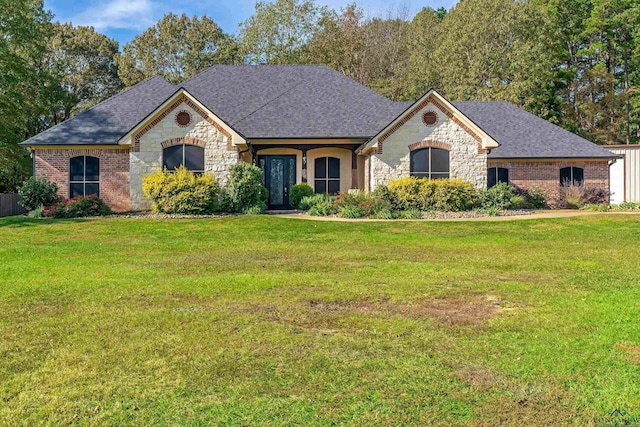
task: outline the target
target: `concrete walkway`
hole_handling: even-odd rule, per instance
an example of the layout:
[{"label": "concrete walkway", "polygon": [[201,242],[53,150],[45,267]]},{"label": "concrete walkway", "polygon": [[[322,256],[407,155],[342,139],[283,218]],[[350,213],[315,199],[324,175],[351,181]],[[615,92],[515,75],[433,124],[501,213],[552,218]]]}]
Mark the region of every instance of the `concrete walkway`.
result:
[{"label": "concrete walkway", "polygon": [[399,219],[395,220],[377,219],[362,218],[358,219],[353,219],[334,217],[327,217],[311,216],[304,213],[293,213],[289,211],[281,213],[274,211],[268,213],[272,215],[284,218],[318,221],[360,222],[379,222],[402,221],[501,221],[522,220],[555,218],[565,218],[582,216],[603,215],[636,215],[640,218],[640,212],[627,211],[605,212],[598,212],[578,210],[549,210],[547,211],[535,211],[531,214],[523,215],[499,216],[490,216],[475,218],[443,218],[421,219]]}]

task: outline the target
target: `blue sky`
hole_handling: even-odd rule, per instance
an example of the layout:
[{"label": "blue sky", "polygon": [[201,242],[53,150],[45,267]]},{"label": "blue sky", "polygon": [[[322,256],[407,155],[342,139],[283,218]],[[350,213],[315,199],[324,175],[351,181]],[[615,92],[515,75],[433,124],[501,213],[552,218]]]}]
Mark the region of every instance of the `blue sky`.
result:
[{"label": "blue sky", "polygon": [[[239,23],[251,15],[254,9],[255,0],[82,0],[45,0],[45,8],[51,10],[55,15],[54,21],[71,22],[76,25],[92,25],[97,30],[119,41],[121,46],[159,20],[165,13],[172,12],[177,14],[186,13],[190,15],[208,15],[228,33],[236,33]],[[457,0],[402,1],[398,2],[387,0],[361,0],[357,2],[369,16],[385,16],[390,8],[395,9],[406,7],[411,15],[424,7],[429,6],[435,9],[439,7],[450,8]],[[316,4],[329,6],[338,9],[355,0],[316,0]]]}]

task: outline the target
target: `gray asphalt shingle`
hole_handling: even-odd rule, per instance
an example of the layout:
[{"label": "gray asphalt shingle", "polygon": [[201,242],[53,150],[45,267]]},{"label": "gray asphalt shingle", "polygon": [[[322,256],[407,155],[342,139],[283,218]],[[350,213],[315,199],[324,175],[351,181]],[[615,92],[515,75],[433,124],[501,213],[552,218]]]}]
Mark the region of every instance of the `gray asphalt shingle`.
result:
[{"label": "gray asphalt shingle", "polygon": [[[413,103],[393,102],[329,67],[316,65],[267,65],[251,66],[216,65],[176,87],[158,76],[146,80],[64,122],[25,141],[23,145],[54,144],[114,144],[182,86],[213,112],[248,139],[267,138],[326,138],[349,137],[367,138],[375,135]],[[490,152],[489,158],[612,157],[610,152],[584,139],[512,105],[504,102],[453,102],[454,106],[502,145]]]},{"label": "gray asphalt shingle", "polygon": [[575,158],[590,157],[611,158],[616,156],[599,146],[558,126],[538,117],[507,102],[453,102],[454,106],[480,127],[501,145],[490,152],[488,158]]},{"label": "gray asphalt shingle", "polygon": [[397,108],[395,103],[327,66],[311,65],[275,65],[239,66],[217,65],[181,85],[212,111],[248,138],[365,137],[373,135],[393,118]]},{"label": "gray asphalt shingle", "polygon": [[131,129],[176,91],[177,87],[169,83],[161,77],[155,76],[140,83],[124,91],[45,131],[25,141],[23,145],[33,145],[83,144],[114,144]]}]

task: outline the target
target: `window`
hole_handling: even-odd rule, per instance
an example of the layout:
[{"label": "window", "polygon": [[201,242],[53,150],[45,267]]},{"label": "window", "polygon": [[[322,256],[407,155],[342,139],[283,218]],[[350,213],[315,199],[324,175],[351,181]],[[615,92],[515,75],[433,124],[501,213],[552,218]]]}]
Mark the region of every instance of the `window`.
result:
[{"label": "window", "polygon": [[70,184],[69,197],[71,198],[81,196],[95,195],[99,197],[99,176],[100,172],[99,163],[99,158],[88,156],[78,156],[70,158],[69,179]]},{"label": "window", "polygon": [[560,169],[560,185],[564,187],[572,186],[582,186],[584,179],[584,169],[579,167],[566,167]]},{"label": "window", "polygon": [[488,183],[487,187],[490,188],[494,186],[498,183],[509,183],[509,170],[506,168],[495,167],[487,168],[488,174]]},{"label": "window", "polygon": [[318,193],[339,194],[340,190],[340,159],[333,157],[321,157],[315,159],[314,167],[315,179],[315,192]]},{"label": "window", "polygon": [[423,149],[412,151],[410,157],[410,172],[411,176],[434,179],[438,179],[449,178],[449,151],[439,148],[428,147]]},{"label": "window", "polygon": [[191,171],[200,173],[204,172],[204,148],[194,145],[181,144],[165,148],[163,151],[163,168],[172,171],[182,165]]}]

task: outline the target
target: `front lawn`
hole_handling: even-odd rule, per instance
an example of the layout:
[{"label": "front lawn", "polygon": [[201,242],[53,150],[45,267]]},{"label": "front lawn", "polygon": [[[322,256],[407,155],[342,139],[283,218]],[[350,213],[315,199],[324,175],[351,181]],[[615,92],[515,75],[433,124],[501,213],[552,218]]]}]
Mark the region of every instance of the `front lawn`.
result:
[{"label": "front lawn", "polygon": [[355,223],[308,221],[265,216],[183,220],[124,218],[65,220],[0,219],[0,425],[393,425],[584,425],[618,407],[640,417],[640,216],[611,214],[559,219],[488,222],[377,222]]}]

